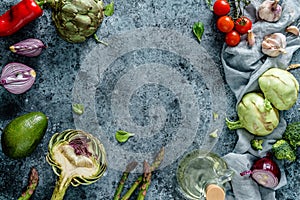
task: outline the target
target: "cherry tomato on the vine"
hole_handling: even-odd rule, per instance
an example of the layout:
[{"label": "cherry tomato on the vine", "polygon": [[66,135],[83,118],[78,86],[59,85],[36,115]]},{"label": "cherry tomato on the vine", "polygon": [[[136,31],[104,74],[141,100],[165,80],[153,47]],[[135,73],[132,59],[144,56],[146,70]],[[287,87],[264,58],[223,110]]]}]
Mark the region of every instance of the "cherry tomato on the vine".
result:
[{"label": "cherry tomato on the vine", "polygon": [[213,11],[216,15],[221,16],[227,15],[230,11],[230,5],[228,1],[226,0],[218,0],[214,3],[213,7]]},{"label": "cherry tomato on the vine", "polygon": [[218,30],[220,30],[222,32],[227,33],[231,31],[231,29],[232,31],[234,27],[234,23],[233,19],[229,16],[224,16],[220,17],[217,21],[217,26]]},{"label": "cherry tomato on the vine", "polygon": [[229,46],[233,47],[238,45],[240,41],[240,35],[237,31],[233,30],[231,31],[227,33],[226,32],[225,41],[228,46]]},{"label": "cherry tomato on the vine", "polygon": [[235,30],[239,32],[240,34],[244,34],[248,32],[248,30],[251,30],[252,26],[252,21],[248,18],[244,16],[243,16],[239,18],[235,21]]}]

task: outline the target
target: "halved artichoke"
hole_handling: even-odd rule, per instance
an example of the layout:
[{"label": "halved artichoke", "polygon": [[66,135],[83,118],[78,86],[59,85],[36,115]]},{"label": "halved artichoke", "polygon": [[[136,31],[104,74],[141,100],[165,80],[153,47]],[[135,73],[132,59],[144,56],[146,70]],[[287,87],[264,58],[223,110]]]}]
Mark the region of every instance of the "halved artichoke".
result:
[{"label": "halved artichoke", "polygon": [[104,16],[104,5],[102,0],[46,0],[52,9],[52,18],[55,24],[57,30],[60,36],[65,40],[72,43],[76,43],[83,42],[90,36],[95,33],[103,20]]},{"label": "halved artichoke", "polygon": [[87,185],[93,183],[99,179],[104,173],[107,167],[106,153],[104,148],[100,141],[96,138],[90,134],[80,130],[74,130],[70,129],[63,132],[54,134],[51,139],[48,146],[48,152],[46,158],[47,162],[51,165],[53,170],[55,174],[59,176],[51,200],[62,200],[67,189],[70,184],[77,186],[81,184]]}]

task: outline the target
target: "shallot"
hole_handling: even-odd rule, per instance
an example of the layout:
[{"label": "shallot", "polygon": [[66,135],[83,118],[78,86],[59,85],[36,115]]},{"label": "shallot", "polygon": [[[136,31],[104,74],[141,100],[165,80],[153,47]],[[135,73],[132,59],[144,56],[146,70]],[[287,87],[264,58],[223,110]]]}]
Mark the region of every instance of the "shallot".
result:
[{"label": "shallot", "polygon": [[241,176],[250,175],[252,179],[256,181],[258,184],[268,188],[274,188],[279,184],[281,176],[280,169],[278,165],[277,165],[275,161],[273,161],[270,154],[266,155],[266,156],[255,161],[250,170],[246,170],[246,171],[240,173]]},{"label": "shallot", "polygon": [[279,0],[266,0],[259,6],[258,11],[258,16],[259,18],[268,22],[275,22],[279,20],[281,16],[282,12],[282,7],[278,4],[279,2]]},{"label": "shallot", "polygon": [[46,48],[46,47],[42,41],[38,39],[33,38],[29,38],[29,39],[24,40],[17,43],[9,47],[10,51],[17,54],[29,57],[34,57],[40,55],[43,49]]}]

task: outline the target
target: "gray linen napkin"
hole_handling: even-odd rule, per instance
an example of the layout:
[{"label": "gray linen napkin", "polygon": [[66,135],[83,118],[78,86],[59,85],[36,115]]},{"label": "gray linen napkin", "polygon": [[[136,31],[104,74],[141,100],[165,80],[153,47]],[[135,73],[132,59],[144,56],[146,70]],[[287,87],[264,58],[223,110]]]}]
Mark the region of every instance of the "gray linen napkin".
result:
[{"label": "gray linen napkin", "polygon": [[[262,21],[254,21],[252,30],[256,36],[256,44],[251,48],[247,47],[245,37],[237,47],[229,47],[225,45],[222,50],[221,57],[227,83],[235,95],[238,104],[245,93],[256,91],[260,90],[257,82],[258,77],[269,68],[274,67],[285,69],[290,64],[293,54],[300,46],[300,38],[284,32],[285,28],[291,24],[295,25],[300,16],[300,1],[288,0],[284,0],[282,4],[283,10],[282,16],[278,22],[273,23]],[[233,153],[229,153],[223,157],[227,162],[229,167],[235,171],[235,175],[231,183],[234,196],[228,194],[226,199],[247,200],[271,200],[275,199],[275,190],[286,184],[286,178],[283,170],[281,170],[282,174],[281,180],[279,184],[274,190],[265,188],[258,185],[247,176],[243,177],[238,174],[241,172],[250,169],[255,159],[265,156],[266,152],[270,150],[273,143],[280,138],[286,127],[286,121],[281,117],[279,125],[273,133],[264,138],[263,151],[253,151],[249,141],[255,137],[244,129],[236,130],[239,137]],[[261,51],[261,45],[264,36],[277,32],[286,34],[287,38],[287,53],[274,58],[265,56]],[[254,20],[256,19],[256,10],[263,0],[251,0],[251,5],[247,7],[245,15]],[[280,166],[284,163],[278,162]]]}]

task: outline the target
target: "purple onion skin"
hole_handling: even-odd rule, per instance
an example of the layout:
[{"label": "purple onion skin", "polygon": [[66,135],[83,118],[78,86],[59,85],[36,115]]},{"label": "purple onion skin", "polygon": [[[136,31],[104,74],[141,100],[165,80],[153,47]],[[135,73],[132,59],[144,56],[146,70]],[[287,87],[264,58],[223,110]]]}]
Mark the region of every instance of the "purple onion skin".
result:
[{"label": "purple onion skin", "polygon": [[41,54],[42,50],[46,47],[42,41],[38,39],[33,38],[29,38],[29,39],[24,40],[17,43],[9,47],[10,51],[17,54],[29,57],[35,57]]},{"label": "purple onion skin", "polygon": [[31,88],[35,80],[36,74],[35,70],[21,63],[13,62],[12,62],[3,67],[0,79],[0,85],[1,85],[10,92],[14,94],[21,94],[25,92]]}]

